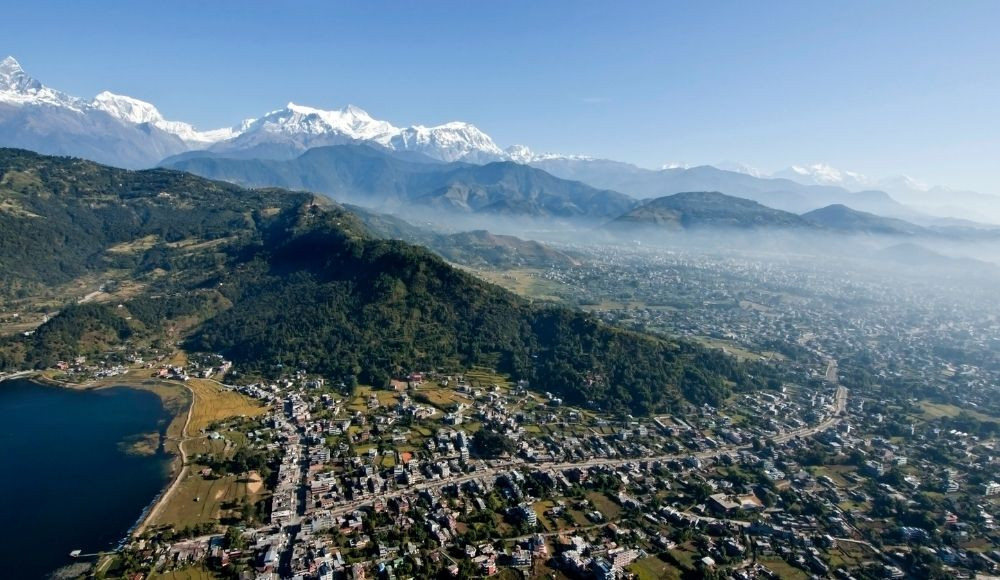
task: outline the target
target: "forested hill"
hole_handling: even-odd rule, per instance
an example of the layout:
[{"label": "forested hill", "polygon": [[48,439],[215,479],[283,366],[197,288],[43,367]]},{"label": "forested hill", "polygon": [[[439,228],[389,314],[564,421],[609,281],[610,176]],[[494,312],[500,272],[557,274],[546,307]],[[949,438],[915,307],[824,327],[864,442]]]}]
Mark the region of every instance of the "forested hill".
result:
[{"label": "forested hill", "polygon": [[533,306],[520,297],[459,271],[422,247],[366,236],[356,217],[342,209],[312,206],[285,232],[274,232],[257,252],[220,277],[221,291],[234,306],[205,323],[190,339],[192,349],[218,351],[240,362],[241,367],[267,376],[285,368],[303,368],[335,378],[342,377],[381,386],[396,372],[431,368],[458,369],[485,364],[529,381],[537,388],[558,393],[573,402],[642,413],[676,407],[682,400],[717,403],[728,392],[724,377],[743,383],[745,374],[729,358],[694,346],[609,327],[578,311]]},{"label": "forested hill", "polygon": [[252,191],[174,171],[162,170],[132,171],[113,168],[78,159],[44,156],[22,150],[0,148],[0,273],[0,297],[29,293],[73,280],[86,274],[139,267],[163,257],[184,240],[206,242],[253,235],[269,214],[307,202],[311,195],[273,190]]},{"label": "forested hill", "polygon": [[37,256],[16,263],[11,271],[16,280],[62,279],[106,267],[108,258],[119,260],[145,285],[118,308],[102,305],[71,306],[32,335],[0,342],[0,367],[43,365],[76,349],[101,347],[158,333],[184,319],[188,348],[224,353],[246,374],[274,376],[288,369],[303,369],[337,379],[382,385],[395,372],[428,368],[459,369],[475,364],[487,365],[531,381],[532,387],[556,393],[573,402],[641,414],[678,407],[681,401],[718,403],[733,385],[751,387],[746,371],[728,357],[689,344],[609,327],[580,312],[537,306],[453,268],[423,247],[373,237],[354,214],[334,204],[317,204],[310,195],[275,191],[250,191],[174,172],[125,172],[74,160],[42,157],[11,150],[0,152],[4,223],[44,238],[68,241],[52,258],[8,235],[0,241],[0,256]]}]

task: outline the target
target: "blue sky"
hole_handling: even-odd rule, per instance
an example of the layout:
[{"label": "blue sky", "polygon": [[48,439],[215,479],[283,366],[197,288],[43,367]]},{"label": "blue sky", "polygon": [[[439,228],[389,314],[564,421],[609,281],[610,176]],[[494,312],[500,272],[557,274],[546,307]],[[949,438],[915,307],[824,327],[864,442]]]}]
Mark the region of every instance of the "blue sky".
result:
[{"label": "blue sky", "polygon": [[105,89],[154,102],[168,118],[188,121],[203,129],[229,125],[292,102],[326,108],[355,104],[398,125],[465,120],[482,127],[502,146],[523,142],[536,150],[591,154],[653,167],[672,161],[704,164],[732,159],[769,170],[818,161],[876,176],[905,173],[936,183],[1000,193],[1000,2],[812,2],[393,2],[48,2],[35,0],[6,5],[0,52],[16,56],[28,72],[50,86],[87,98]]}]

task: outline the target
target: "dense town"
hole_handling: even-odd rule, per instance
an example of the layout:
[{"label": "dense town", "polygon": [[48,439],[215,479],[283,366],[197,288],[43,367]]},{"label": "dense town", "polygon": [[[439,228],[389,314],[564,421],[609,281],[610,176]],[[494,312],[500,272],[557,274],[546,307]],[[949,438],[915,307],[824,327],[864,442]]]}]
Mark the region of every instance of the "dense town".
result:
[{"label": "dense town", "polygon": [[[1000,491],[995,391],[997,319],[973,300],[944,307],[906,296],[918,291],[903,283],[892,289],[862,275],[834,285],[815,270],[775,266],[759,261],[604,248],[590,251],[583,267],[529,273],[552,289],[584,297],[580,302],[611,323],[680,334],[740,359],[771,366],[784,380],[763,391],[734,393],[720,408],[688,405],[684,413],[637,418],[568,405],[544,388],[477,368],[458,375],[418,369],[375,389],[291,370],[277,381],[247,381],[220,355],[193,355],[177,363],[164,353],[119,351],[99,362],[82,358],[57,364],[59,376],[107,380],[140,369],[144,376],[185,385],[200,382],[259,404],[262,414],[219,420],[191,434],[172,515],[137,530],[99,572],[136,577],[192,573],[235,578],[643,578],[851,578],[968,577],[1000,573],[1000,545],[994,523]],[[254,490],[238,501],[214,503],[196,491],[217,481]],[[966,354],[962,363],[940,345],[958,341]],[[948,294],[920,286],[922,297]]]},{"label": "dense town", "polygon": [[[942,407],[914,405],[915,418],[904,434],[882,436],[890,412],[884,404],[838,386],[837,363],[830,358],[815,374],[813,389],[790,383],[773,392],[734,395],[724,408],[693,408],[682,417],[612,418],[563,405],[556,397],[484,371],[448,376],[416,372],[393,380],[389,390],[355,389],[353,398],[339,395],[343,387],[301,373],[280,381],[231,388],[267,403],[272,412],[246,430],[247,445],[277,460],[269,479],[272,488],[262,525],[232,524],[226,531],[180,538],[152,531],[125,548],[142,569],[161,572],[199,565],[252,578],[319,578],[498,577],[646,578],[717,574],[726,577],[901,577],[934,573],[957,575],[994,571],[1000,558],[989,538],[994,534],[996,439],[946,428]],[[232,437],[222,423],[212,436]]]}]

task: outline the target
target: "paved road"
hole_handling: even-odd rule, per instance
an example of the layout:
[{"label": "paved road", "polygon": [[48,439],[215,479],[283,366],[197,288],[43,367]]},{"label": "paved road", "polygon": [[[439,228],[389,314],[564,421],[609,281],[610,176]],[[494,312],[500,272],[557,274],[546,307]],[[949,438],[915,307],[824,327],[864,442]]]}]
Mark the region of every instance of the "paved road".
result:
[{"label": "paved road", "polygon": [[838,384],[838,368],[837,361],[832,358],[828,360],[827,368],[825,374],[825,380],[833,384]]}]

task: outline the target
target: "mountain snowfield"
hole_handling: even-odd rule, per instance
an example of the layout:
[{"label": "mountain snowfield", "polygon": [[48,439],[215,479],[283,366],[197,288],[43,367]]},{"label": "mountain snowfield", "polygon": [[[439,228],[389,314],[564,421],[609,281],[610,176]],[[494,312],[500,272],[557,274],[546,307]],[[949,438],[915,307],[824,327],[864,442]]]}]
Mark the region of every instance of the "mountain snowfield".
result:
[{"label": "mountain snowfield", "polygon": [[237,134],[237,130],[228,128],[206,131],[199,131],[189,124],[184,122],[166,120],[156,107],[150,103],[126,96],[104,91],[97,95],[89,105],[103,111],[127,123],[138,124],[148,123],[168,133],[175,135],[187,143],[196,144],[209,144],[231,138]]}]

